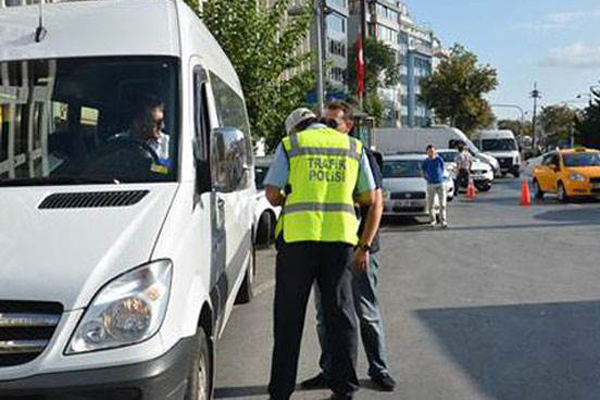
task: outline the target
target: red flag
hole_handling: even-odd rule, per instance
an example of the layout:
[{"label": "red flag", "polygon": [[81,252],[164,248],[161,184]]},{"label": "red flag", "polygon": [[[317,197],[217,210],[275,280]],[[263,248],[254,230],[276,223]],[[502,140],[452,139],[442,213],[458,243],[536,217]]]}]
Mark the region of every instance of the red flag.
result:
[{"label": "red flag", "polygon": [[360,35],[356,43],[356,63],[357,85],[357,91],[359,94],[364,93],[364,82],[365,68],[363,54],[362,37],[361,39]]}]

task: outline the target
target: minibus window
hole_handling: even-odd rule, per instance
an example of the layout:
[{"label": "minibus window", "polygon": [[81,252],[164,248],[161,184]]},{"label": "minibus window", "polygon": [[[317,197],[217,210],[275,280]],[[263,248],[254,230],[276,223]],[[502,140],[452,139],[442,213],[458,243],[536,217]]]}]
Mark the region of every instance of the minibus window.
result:
[{"label": "minibus window", "polygon": [[113,183],[175,181],[177,177],[178,143],[179,139],[178,70],[178,59],[167,57],[101,57],[89,58],[49,59],[0,63],[0,67],[8,71],[8,84],[0,88],[1,129],[0,146],[0,186],[20,185]]}]

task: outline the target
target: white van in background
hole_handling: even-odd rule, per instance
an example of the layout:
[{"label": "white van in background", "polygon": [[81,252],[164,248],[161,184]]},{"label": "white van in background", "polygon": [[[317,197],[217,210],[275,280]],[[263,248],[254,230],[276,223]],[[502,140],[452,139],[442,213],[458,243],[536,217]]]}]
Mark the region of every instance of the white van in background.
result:
[{"label": "white van in background", "polygon": [[493,157],[487,154],[482,153],[468,137],[459,129],[445,126],[437,126],[428,128],[374,128],[373,141],[376,150],[385,154],[392,154],[400,152],[421,152],[425,153],[425,149],[428,144],[432,144],[439,149],[444,149],[455,148],[460,143],[466,145],[474,156],[484,162],[488,163],[495,171],[499,170],[500,166],[497,160]]},{"label": "white van in background", "polygon": [[512,131],[508,130],[481,130],[474,133],[473,140],[476,146],[483,152],[497,159],[500,165],[500,174],[510,173],[517,178],[520,176],[521,158],[519,150],[519,146]]},{"label": "white van in background", "polygon": [[180,0],[106,0],[43,4],[43,29],[38,29],[38,5],[0,8],[0,243],[0,398],[113,399],[199,400],[211,399],[217,338],[222,333],[235,300],[250,301],[254,266],[252,243],[255,197],[252,147],[242,88],[231,63],[194,12]]}]

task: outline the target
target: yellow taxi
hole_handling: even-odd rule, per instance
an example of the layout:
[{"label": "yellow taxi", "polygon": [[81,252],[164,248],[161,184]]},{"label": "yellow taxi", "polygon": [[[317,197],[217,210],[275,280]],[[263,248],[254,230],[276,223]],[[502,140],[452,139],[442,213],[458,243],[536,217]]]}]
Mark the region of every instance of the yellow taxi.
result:
[{"label": "yellow taxi", "polygon": [[583,148],[575,148],[577,149],[559,150],[548,153],[544,156],[540,165],[536,166],[533,172],[533,191],[536,198],[541,200],[545,193],[555,193],[561,202],[566,202],[575,197],[587,197],[600,196],[600,151]]}]

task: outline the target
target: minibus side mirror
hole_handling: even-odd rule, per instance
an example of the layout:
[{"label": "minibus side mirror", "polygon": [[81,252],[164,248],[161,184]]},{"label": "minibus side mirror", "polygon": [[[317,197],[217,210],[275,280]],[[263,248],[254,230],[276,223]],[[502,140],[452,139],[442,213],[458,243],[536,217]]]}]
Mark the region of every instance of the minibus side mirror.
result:
[{"label": "minibus side mirror", "polygon": [[213,130],[211,134],[210,156],[211,158],[211,168],[213,187],[216,191],[226,193],[242,189],[248,187],[251,169],[251,157],[248,153],[248,146],[246,137],[242,131],[234,127],[222,127]]}]

